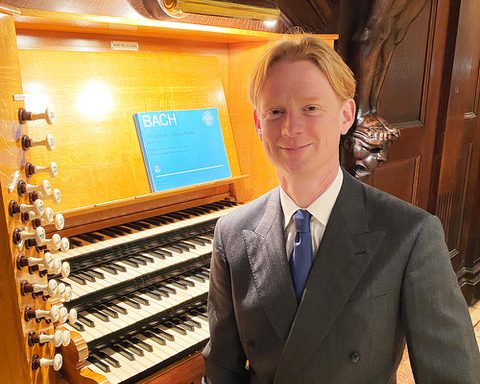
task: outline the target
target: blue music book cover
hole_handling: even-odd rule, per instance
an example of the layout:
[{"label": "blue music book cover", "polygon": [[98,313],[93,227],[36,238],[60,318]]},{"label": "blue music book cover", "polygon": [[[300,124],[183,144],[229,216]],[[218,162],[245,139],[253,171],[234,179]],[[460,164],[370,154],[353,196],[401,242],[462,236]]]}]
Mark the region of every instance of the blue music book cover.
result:
[{"label": "blue music book cover", "polygon": [[231,177],[231,173],[229,165],[219,120],[217,108],[207,108],[209,109],[160,111],[154,112],[140,112],[133,115],[152,192],[160,191],[185,186]]}]

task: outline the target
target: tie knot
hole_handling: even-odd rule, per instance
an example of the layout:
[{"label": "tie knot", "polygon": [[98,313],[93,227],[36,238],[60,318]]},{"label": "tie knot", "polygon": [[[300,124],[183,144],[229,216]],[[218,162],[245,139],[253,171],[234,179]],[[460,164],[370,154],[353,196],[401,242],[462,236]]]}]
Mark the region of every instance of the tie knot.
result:
[{"label": "tie knot", "polygon": [[306,210],[298,210],[294,213],[293,218],[295,227],[295,231],[298,232],[309,233],[310,231],[310,222],[311,214]]}]

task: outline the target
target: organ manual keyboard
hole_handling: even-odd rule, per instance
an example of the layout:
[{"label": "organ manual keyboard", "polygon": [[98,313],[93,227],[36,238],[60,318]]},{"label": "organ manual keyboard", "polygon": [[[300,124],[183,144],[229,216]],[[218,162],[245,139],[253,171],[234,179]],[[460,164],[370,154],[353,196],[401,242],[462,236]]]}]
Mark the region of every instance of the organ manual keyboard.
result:
[{"label": "organ manual keyboard", "polygon": [[77,245],[61,255],[63,261],[68,260],[71,270],[69,276],[57,279],[72,288],[72,300],[65,306],[77,312],[77,322],[64,326],[74,334],[79,334],[81,341],[79,347],[86,342],[89,353],[83,370],[90,370],[107,378],[110,383],[132,383],[192,354],[201,350],[208,339],[208,327],[205,308],[208,289],[209,261],[212,249],[213,229],[217,218],[235,209],[237,204],[224,200],[144,219],[71,237],[71,243]]},{"label": "organ manual keyboard", "polygon": [[[251,30],[183,23],[147,18],[141,0],[98,2],[83,0],[69,3],[67,12],[63,2],[4,1],[0,3],[0,71],[0,199],[0,261],[2,305],[0,323],[3,329],[0,382],[11,384],[103,384],[112,383],[199,384],[204,368],[200,352],[208,339],[206,304],[213,229],[218,218],[275,186],[275,170],[268,165],[251,120],[252,112],[246,93],[249,72],[264,46],[279,34]],[[151,192],[133,117],[138,112],[203,109],[216,107],[232,177],[155,193]],[[335,36],[323,36],[331,45]],[[43,9],[26,8],[35,5]]]}]

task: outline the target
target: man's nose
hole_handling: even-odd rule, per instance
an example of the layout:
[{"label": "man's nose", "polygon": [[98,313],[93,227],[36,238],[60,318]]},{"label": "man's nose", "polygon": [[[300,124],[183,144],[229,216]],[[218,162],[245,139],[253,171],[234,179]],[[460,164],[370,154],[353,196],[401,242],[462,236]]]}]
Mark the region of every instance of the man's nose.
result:
[{"label": "man's nose", "polygon": [[282,125],[282,135],[287,136],[294,136],[302,132],[303,128],[302,127],[301,120],[293,113],[286,113],[283,124]]}]

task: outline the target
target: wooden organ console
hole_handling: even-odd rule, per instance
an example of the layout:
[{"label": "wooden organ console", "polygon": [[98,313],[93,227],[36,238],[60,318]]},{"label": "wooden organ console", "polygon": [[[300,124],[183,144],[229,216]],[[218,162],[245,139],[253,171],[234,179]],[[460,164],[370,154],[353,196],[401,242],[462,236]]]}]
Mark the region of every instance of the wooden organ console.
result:
[{"label": "wooden organ console", "polygon": [[[18,8],[0,2],[1,57],[0,94],[0,179],[2,207],[0,211],[1,263],[0,293],[3,307],[0,318],[3,327],[0,378],[1,383],[199,383],[204,368],[200,352],[208,339],[206,304],[213,229],[217,218],[276,185],[275,171],[268,165],[252,124],[252,111],[247,98],[247,81],[252,65],[266,43],[277,37],[275,33],[158,21]],[[135,112],[207,108],[217,107],[232,174],[231,178],[151,194],[132,116]],[[336,36],[324,36],[332,44]]]}]

